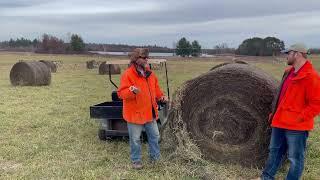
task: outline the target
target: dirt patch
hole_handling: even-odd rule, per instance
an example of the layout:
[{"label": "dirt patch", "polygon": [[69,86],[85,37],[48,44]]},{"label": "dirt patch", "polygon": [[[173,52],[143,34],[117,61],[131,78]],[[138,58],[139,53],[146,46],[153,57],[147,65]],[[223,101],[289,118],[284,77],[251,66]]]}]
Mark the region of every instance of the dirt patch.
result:
[{"label": "dirt patch", "polygon": [[0,160],[0,172],[3,171],[5,172],[14,171],[22,166],[23,165],[12,161],[6,161]]}]

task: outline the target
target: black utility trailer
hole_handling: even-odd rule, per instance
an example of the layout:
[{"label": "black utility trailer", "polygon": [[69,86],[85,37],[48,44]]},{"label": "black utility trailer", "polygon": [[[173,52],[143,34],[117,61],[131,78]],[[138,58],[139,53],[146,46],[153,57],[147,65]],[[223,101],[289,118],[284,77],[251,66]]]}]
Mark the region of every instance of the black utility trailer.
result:
[{"label": "black utility trailer", "polygon": [[[100,140],[104,140],[110,139],[114,137],[128,137],[127,123],[123,118],[122,114],[123,102],[118,98],[116,90],[111,93],[112,101],[100,103],[92,106],[90,106],[90,118],[98,120],[100,124],[100,128],[98,132],[98,136]],[[168,114],[168,104],[158,102],[159,118],[157,121],[159,130],[164,126],[167,120]],[[166,80],[168,97],[169,97],[169,87],[167,71],[166,60],[164,59],[151,59],[147,61],[152,69],[152,64],[157,64],[165,67]],[[109,79],[111,83],[116,88],[118,88],[116,84],[112,81],[110,69],[111,64],[129,64],[129,60],[120,60],[116,61],[109,61],[105,63],[109,65]],[[145,133],[143,130],[142,137],[145,137]]]}]

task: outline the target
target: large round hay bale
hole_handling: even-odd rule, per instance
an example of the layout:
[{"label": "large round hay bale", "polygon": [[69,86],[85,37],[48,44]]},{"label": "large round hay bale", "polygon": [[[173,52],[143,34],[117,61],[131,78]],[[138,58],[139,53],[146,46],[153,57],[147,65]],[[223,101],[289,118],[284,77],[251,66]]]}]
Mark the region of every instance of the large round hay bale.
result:
[{"label": "large round hay bale", "polygon": [[38,61],[41,62],[45,64],[51,71],[52,72],[54,73],[57,72],[57,66],[53,61],[43,60]]},{"label": "large round hay bale", "polygon": [[92,61],[87,61],[86,64],[87,69],[92,69],[97,68],[98,62],[94,61],[96,60],[90,60]]},{"label": "large round hay bale", "polygon": [[275,79],[261,70],[246,64],[230,63],[217,66],[210,71],[196,78],[186,82],[175,94],[169,115],[167,124],[162,134],[165,142],[170,142],[169,146],[175,147],[181,153],[191,155],[190,151],[194,151],[207,159],[222,163],[233,163],[251,167],[263,167],[268,154],[268,146],[270,138],[270,128],[268,122],[268,114],[270,113],[273,99],[276,92],[277,84]]},{"label": "large round hay bale", "polygon": [[50,85],[51,81],[51,74],[50,70],[45,63],[35,61],[31,62],[20,61],[13,66],[10,72],[10,80],[12,85],[17,86],[17,85],[24,86],[35,86]]},{"label": "large round hay bale", "polygon": [[223,66],[227,65],[228,64],[238,63],[239,64],[249,64],[247,62],[239,60],[235,60],[232,62],[227,62],[219,64],[211,68],[210,71],[220,67]]},{"label": "large round hay bale", "polygon": [[100,64],[99,69],[99,73],[100,75],[109,74],[109,67],[110,65],[110,70],[111,74],[121,74],[121,70],[120,65],[114,64],[106,64],[106,62],[104,62]]}]

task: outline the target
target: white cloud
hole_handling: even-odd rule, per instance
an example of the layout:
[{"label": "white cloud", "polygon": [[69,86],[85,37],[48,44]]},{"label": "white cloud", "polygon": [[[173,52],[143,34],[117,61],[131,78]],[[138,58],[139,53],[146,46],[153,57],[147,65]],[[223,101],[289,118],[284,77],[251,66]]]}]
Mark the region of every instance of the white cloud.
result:
[{"label": "white cloud", "polygon": [[119,3],[114,2],[116,1],[92,1],[88,3],[89,1],[74,0],[68,1],[56,1],[39,4],[35,4],[31,6],[25,7],[11,7],[3,8],[0,12],[0,16],[33,16],[37,17],[41,16],[64,15],[90,15],[99,14],[126,13],[143,12],[147,12],[151,10],[156,10],[159,6],[154,2],[144,1],[146,2],[138,2],[130,1],[123,3],[125,4]]}]

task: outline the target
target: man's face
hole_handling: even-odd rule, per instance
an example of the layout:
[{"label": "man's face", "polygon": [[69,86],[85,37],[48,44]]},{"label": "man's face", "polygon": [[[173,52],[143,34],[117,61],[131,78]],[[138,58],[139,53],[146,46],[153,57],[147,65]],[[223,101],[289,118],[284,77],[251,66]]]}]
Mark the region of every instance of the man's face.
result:
[{"label": "man's face", "polygon": [[296,53],[298,53],[294,51],[290,51],[289,53],[288,51],[287,58],[287,64],[289,65],[293,65],[296,61]]},{"label": "man's face", "polygon": [[136,62],[138,65],[142,66],[146,66],[146,65],[148,61],[148,57],[142,57],[140,56]]}]

